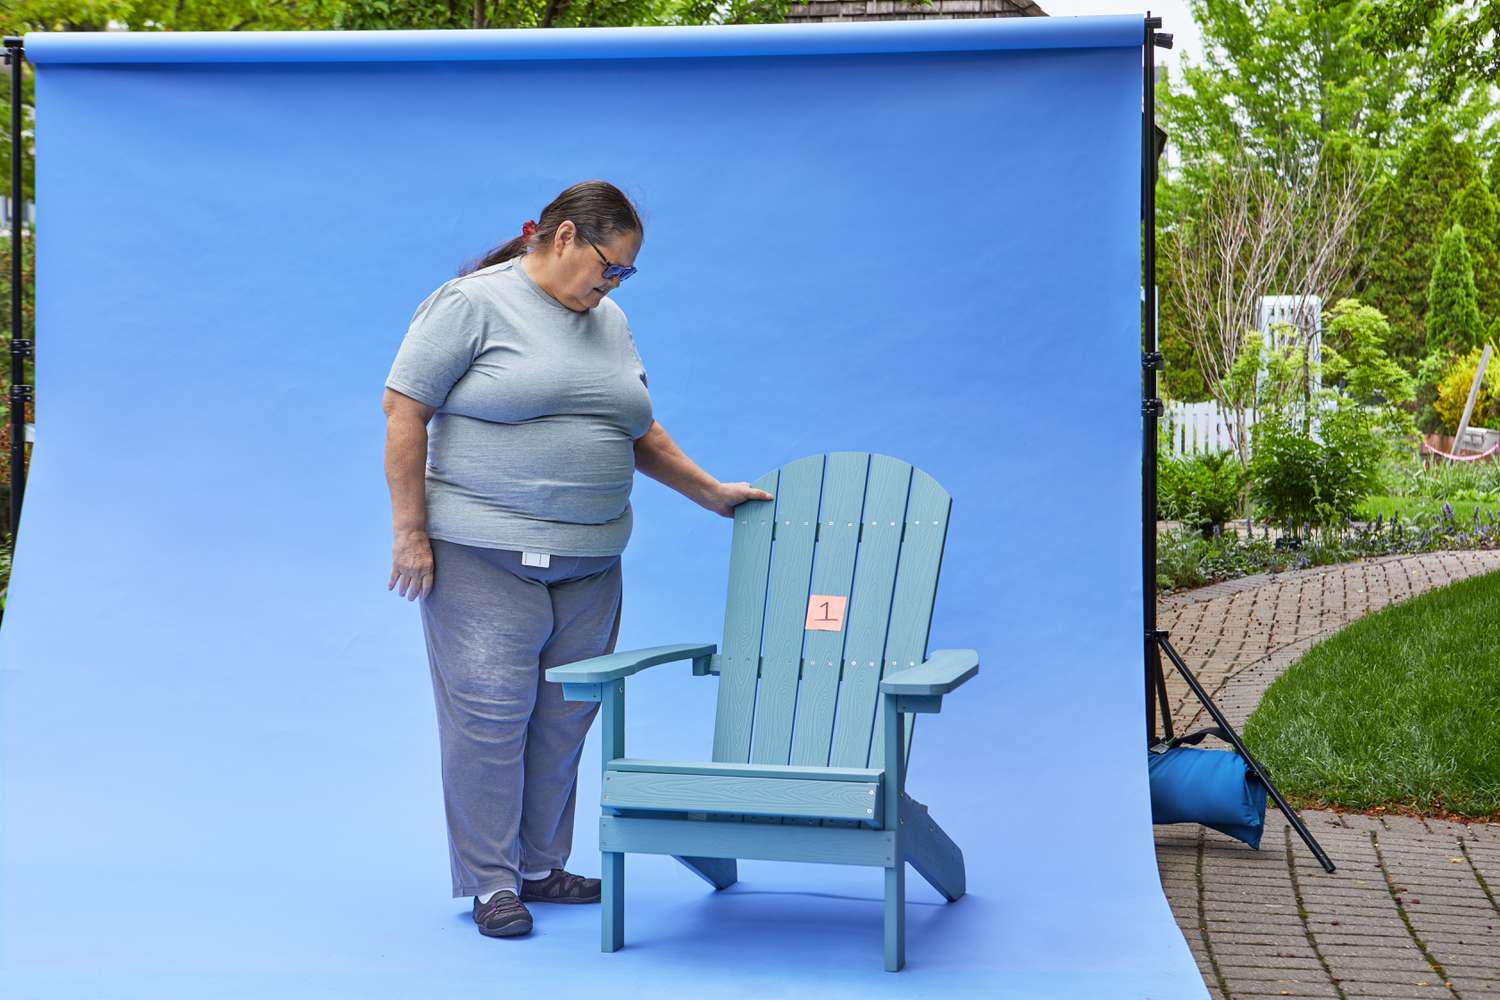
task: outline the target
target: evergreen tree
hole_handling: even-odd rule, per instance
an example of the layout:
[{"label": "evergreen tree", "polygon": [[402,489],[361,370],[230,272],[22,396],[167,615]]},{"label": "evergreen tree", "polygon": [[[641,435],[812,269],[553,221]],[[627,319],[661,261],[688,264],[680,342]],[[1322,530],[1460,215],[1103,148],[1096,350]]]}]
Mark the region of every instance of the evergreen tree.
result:
[{"label": "evergreen tree", "polygon": [[1500,314],[1500,254],[1497,250],[1495,237],[1500,226],[1500,204],[1485,183],[1476,176],[1450,204],[1437,233],[1446,233],[1455,222],[1462,225],[1466,244],[1471,258],[1479,312],[1486,322]]},{"label": "evergreen tree", "polygon": [[1159,375],[1161,392],[1165,398],[1186,402],[1206,401],[1212,397],[1186,332],[1187,320],[1180,312],[1175,296],[1168,293],[1173,278],[1174,260],[1177,253],[1177,230],[1167,230],[1160,235],[1157,245],[1158,323],[1158,350],[1163,354],[1164,368]]},{"label": "evergreen tree", "polygon": [[1428,310],[1425,323],[1428,349],[1464,353],[1480,342],[1483,327],[1476,299],[1472,265],[1462,225],[1454,224],[1443,235],[1435,258],[1428,289]]},{"label": "evergreen tree", "polygon": [[1359,300],[1378,309],[1388,318],[1392,333],[1389,349],[1392,356],[1411,362],[1424,355],[1423,321],[1428,305],[1428,276],[1433,273],[1433,257],[1440,233],[1435,229],[1451,202],[1481,173],[1470,147],[1455,142],[1451,128],[1440,120],[1429,125],[1406,150],[1393,183],[1386,187],[1376,211],[1385,233],[1359,286]]}]

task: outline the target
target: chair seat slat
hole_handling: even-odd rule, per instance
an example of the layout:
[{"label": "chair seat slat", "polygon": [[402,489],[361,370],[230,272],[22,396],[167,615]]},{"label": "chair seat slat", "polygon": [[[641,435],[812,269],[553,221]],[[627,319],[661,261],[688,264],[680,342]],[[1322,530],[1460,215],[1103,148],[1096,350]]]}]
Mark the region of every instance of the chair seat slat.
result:
[{"label": "chair seat slat", "polygon": [[609,770],[603,776],[601,804],[606,807],[737,814],[773,817],[831,818],[878,823],[881,815],[880,776],[860,782],[822,780],[785,774],[694,773],[677,770]]}]

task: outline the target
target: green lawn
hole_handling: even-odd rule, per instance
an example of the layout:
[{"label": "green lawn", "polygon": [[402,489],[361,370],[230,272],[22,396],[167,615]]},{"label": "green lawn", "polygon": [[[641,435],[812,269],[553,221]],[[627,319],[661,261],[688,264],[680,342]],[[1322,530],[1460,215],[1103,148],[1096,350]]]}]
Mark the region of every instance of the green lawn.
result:
[{"label": "green lawn", "polygon": [[1474,816],[1500,816],[1500,576],[1499,572],[1465,580],[1427,593],[1364,618],[1311,649],[1274,682],[1244,728],[1247,745],[1261,759],[1284,792],[1304,805],[1323,804],[1362,809],[1391,807]]},{"label": "green lawn", "polygon": [[[1382,515],[1387,521],[1398,511],[1404,521],[1418,514],[1438,514],[1444,501],[1415,497],[1370,496],[1360,503],[1355,520],[1373,521],[1377,515]],[[1483,517],[1500,509],[1500,503],[1453,500],[1451,504],[1456,520],[1467,522],[1472,519],[1474,511],[1477,507]]]}]

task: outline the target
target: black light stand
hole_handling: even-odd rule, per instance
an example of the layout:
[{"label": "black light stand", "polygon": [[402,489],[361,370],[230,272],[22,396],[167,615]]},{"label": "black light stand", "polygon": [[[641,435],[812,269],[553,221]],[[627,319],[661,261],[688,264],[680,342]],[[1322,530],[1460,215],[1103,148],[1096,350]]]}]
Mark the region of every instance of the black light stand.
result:
[{"label": "black light stand", "polygon": [[1167,632],[1156,627],[1157,420],[1163,414],[1163,403],[1157,396],[1157,372],[1164,367],[1162,354],[1157,350],[1155,213],[1156,163],[1167,138],[1154,121],[1155,47],[1171,48],[1172,35],[1156,31],[1163,21],[1148,14],[1145,20],[1142,144],[1142,210],[1145,262],[1142,286],[1144,353],[1142,525],[1146,712],[1148,747],[1158,747],[1158,705],[1163,743],[1174,737],[1161,655],[1163,651],[1218,727],[1216,734],[1231,743],[1327,873],[1333,873],[1335,866],[1263,768],[1169,642]]},{"label": "black light stand", "polygon": [[9,398],[11,417],[11,482],[8,525],[12,541],[16,537],[25,483],[25,405],[32,397],[33,387],[25,382],[25,359],[34,353],[32,340],[22,338],[22,271],[25,204],[22,163],[22,76],[23,40],[19,37],[4,37],[5,61],[10,68],[11,148],[11,301],[10,305],[11,371]]}]

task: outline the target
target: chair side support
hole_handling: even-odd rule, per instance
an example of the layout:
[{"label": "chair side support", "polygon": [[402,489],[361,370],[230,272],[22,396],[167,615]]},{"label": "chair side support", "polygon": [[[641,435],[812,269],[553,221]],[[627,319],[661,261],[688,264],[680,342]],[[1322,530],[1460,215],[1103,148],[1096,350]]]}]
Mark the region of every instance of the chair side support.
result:
[{"label": "chair side support", "polygon": [[882,802],[884,827],[895,837],[895,865],[885,867],[885,969],[892,972],[901,971],[905,962],[905,865],[912,846],[913,831],[906,829],[901,813],[905,794],[905,770],[904,761],[906,712],[940,712],[942,698],[976,674],[979,667],[977,651],[969,649],[938,650],[920,665],[894,674],[880,683],[883,702],[885,795]]},{"label": "chair side support", "polygon": [[[717,649],[716,644],[676,644],[608,654],[550,668],[545,671],[546,680],[563,684],[564,699],[571,701],[595,701],[600,703],[601,729],[601,774],[606,770],[610,761],[624,756],[625,752],[625,678],[649,666],[692,658],[694,675],[706,675],[709,659]],[[608,953],[623,947],[624,851],[601,851],[601,948]],[[703,877],[717,876],[722,880],[726,873],[716,870]]]}]

